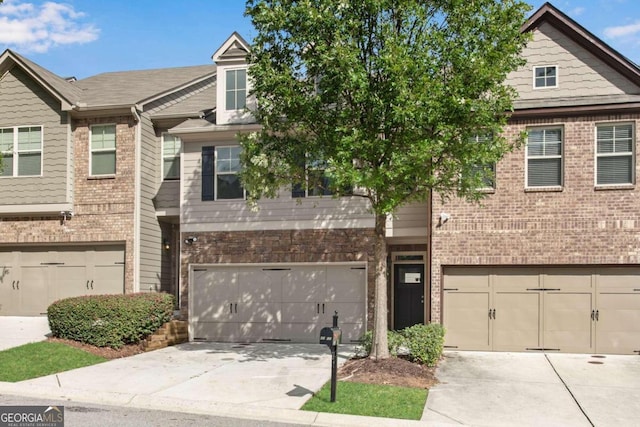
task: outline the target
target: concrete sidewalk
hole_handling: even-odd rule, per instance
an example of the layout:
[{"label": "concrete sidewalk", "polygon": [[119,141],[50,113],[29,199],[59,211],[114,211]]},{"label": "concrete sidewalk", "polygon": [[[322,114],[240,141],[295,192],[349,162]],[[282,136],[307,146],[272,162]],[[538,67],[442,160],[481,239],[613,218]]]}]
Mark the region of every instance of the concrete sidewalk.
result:
[{"label": "concrete sidewalk", "polygon": [[589,355],[525,353],[447,352],[437,371],[437,375],[441,383],[431,389],[422,419],[429,425],[522,426],[616,426],[637,424],[640,417],[640,358],[636,356],[609,356],[596,358]]}]

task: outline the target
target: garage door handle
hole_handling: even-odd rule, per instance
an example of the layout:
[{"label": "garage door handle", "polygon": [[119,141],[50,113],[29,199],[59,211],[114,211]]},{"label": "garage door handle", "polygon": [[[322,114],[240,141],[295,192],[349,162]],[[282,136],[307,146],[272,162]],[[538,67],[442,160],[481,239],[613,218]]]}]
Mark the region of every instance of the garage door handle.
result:
[{"label": "garage door handle", "polygon": [[599,321],[599,310],[596,310],[595,315],[596,322],[597,321]]},{"label": "garage door handle", "polygon": [[325,305],[323,302],[322,307],[322,312],[324,315],[325,311]]},{"label": "garage door handle", "polygon": [[91,279],[90,288],[93,289],[94,289],[93,285],[94,281],[92,280]]},{"label": "garage door handle", "polygon": [[595,310],[592,310],[591,313],[591,319],[592,321],[595,320]]},{"label": "garage door handle", "polygon": [[15,285],[16,281],[14,281],[16,280],[12,281],[12,289],[16,290],[15,289]]},{"label": "garage door handle", "polygon": [[86,289],[89,289],[89,285],[90,281],[88,280],[87,279],[86,285]]},{"label": "garage door handle", "polygon": [[237,303],[235,303],[235,312],[237,315]]},{"label": "garage door handle", "polygon": [[318,302],[317,307],[317,314],[321,313],[320,312],[320,305]]},{"label": "garage door handle", "polygon": [[230,303],[230,314],[234,313],[233,312],[233,303]]},{"label": "garage door handle", "polygon": [[19,290],[19,285],[20,281],[19,279],[16,283],[16,289]]}]

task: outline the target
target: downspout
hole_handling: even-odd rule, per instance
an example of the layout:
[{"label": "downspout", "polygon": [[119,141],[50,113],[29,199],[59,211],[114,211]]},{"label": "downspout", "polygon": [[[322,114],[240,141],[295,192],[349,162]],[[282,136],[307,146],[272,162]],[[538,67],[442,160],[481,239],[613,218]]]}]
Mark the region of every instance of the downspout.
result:
[{"label": "downspout", "polygon": [[433,298],[432,293],[433,289],[432,266],[432,247],[433,241],[432,234],[433,217],[432,213],[433,199],[433,190],[430,190],[427,205],[427,248],[426,271],[426,277],[428,277],[429,283],[429,308],[428,313],[429,315],[427,321],[430,323],[432,320],[432,304]]},{"label": "downspout", "polygon": [[133,292],[140,292],[140,279],[139,275],[140,265],[140,223],[141,201],[141,161],[142,157],[141,149],[142,129],[141,118],[138,112],[138,105],[131,106],[131,112],[136,122],[135,145],[134,191],[134,206],[133,257]]}]

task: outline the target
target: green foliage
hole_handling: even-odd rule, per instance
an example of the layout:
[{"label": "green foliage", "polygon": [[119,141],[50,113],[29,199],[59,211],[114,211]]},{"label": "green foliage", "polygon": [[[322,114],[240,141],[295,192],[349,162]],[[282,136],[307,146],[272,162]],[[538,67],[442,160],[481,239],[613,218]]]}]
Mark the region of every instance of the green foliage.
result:
[{"label": "green foliage", "polygon": [[[408,356],[409,360],[430,366],[434,366],[441,357],[443,350],[445,330],[440,324],[431,323],[424,325],[418,324],[399,331],[388,331],[388,341],[389,353],[394,356],[398,355],[399,351],[403,348],[409,351]],[[368,355],[372,347],[372,331],[367,331],[362,339],[361,345],[356,352],[357,356]]]},{"label": "green foliage", "polygon": [[378,417],[419,420],[423,413],[428,391],[424,389],[360,383],[344,381],[340,381],[337,385],[335,402],[330,402],[330,382],[324,385],[322,389],[303,405],[302,410],[333,413]]},{"label": "green foliage", "polygon": [[165,323],[171,320],[174,304],[174,296],[163,293],[141,293],[139,294],[84,296],[59,300],[50,305],[47,311],[50,329],[54,337],[70,339],[102,347],[109,347],[118,348],[126,344],[137,343],[154,332]]},{"label": "green foliage", "polygon": [[[305,180],[304,158],[325,161],[333,192],[339,196],[344,189],[355,188],[359,195],[368,198],[375,214],[390,214],[406,202],[424,200],[432,189],[444,196],[456,194],[473,200],[482,196],[477,190],[490,169],[476,166],[494,163],[523,139],[508,141],[501,134],[517,92],[503,83],[509,73],[525,63],[520,54],[529,36],[519,31],[529,6],[522,0],[427,1],[421,0],[248,0],[246,11],[257,31],[250,58],[250,74],[258,104],[254,114],[263,127],[259,133],[243,136],[242,178],[250,200],[276,196],[279,189]],[[474,140],[477,134],[492,135],[480,144]]]},{"label": "green foliage", "polygon": [[31,343],[5,350],[0,352],[0,381],[9,382],[17,382],[100,363],[106,361],[105,358],[59,343],[43,341],[44,342]]}]

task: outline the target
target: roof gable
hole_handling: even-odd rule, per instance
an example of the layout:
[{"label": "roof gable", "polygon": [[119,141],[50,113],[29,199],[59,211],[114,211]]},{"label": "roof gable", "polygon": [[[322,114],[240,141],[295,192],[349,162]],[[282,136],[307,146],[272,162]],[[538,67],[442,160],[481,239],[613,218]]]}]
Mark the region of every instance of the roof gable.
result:
[{"label": "roof gable", "polygon": [[0,55],[0,75],[2,75],[14,66],[18,66],[38,84],[55,98],[61,102],[61,109],[65,111],[71,110],[81,97],[82,93],[81,89],[75,86],[67,80],[60,77],[48,70],[14,52],[8,49]]},{"label": "roof gable", "polygon": [[217,64],[227,62],[246,62],[246,58],[250,50],[249,44],[235,31],[221,46],[212,56],[212,60]]},{"label": "roof gable", "polygon": [[547,22],[578,44],[635,84],[640,86],[640,69],[631,61],[612,48],[596,36],[548,2],[542,6],[525,22],[521,28],[522,32],[534,31],[546,22]]}]

